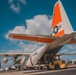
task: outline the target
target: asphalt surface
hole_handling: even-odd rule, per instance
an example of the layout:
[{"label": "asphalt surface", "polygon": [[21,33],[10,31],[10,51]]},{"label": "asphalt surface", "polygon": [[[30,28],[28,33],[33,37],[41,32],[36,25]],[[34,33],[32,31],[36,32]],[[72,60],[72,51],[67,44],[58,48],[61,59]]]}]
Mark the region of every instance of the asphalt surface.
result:
[{"label": "asphalt surface", "polygon": [[49,70],[51,71],[44,70],[38,71],[40,70],[33,70],[21,71],[6,71],[0,72],[0,75],[76,75],[76,68],[71,68],[67,69],[57,70]]}]

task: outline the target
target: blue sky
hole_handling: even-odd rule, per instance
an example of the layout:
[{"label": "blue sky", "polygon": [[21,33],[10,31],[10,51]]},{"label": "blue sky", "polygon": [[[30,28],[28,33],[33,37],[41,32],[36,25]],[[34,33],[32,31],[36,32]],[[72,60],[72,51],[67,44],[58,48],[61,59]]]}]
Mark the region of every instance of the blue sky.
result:
[{"label": "blue sky", "polygon": [[[42,45],[43,44],[37,43],[24,41],[10,40],[7,36],[9,32],[27,33],[32,34],[45,34],[49,35],[50,33],[51,23],[50,25],[51,20],[50,17],[53,13],[53,7],[55,3],[58,0],[0,0],[0,50],[1,54],[3,51],[4,53],[9,52],[32,52],[34,51]],[[76,0],[61,0],[62,3],[70,20],[71,23],[74,30],[76,31],[76,20],[75,22],[76,18],[76,9],[75,11],[76,4]],[[72,45],[68,46],[69,45],[65,46],[59,51],[62,52],[66,52],[67,49],[67,53],[70,52],[76,52],[75,49],[76,51],[76,45]],[[69,57],[71,56],[67,56],[66,60],[68,58],[75,58],[75,56]],[[38,25],[39,24],[41,25]]]}]

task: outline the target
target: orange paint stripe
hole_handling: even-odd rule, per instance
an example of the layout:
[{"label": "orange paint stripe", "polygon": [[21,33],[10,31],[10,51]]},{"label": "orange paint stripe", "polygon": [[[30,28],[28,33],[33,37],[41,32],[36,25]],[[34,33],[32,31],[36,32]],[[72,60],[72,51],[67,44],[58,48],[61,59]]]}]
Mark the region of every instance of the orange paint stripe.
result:
[{"label": "orange paint stripe", "polygon": [[64,30],[61,31],[54,35],[54,36],[58,36],[59,37],[64,35]]},{"label": "orange paint stripe", "polygon": [[57,3],[54,7],[54,13],[52,23],[52,28],[56,26],[56,25],[62,21],[60,10],[59,5],[59,3]]},{"label": "orange paint stripe", "polygon": [[29,36],[25,35],[14,34],[10,34],[9,37],[11,38],[23,40],[35,41],[45,43],[50,43],[54,41],[56,39],[52,39],[49,37],[50,38],[45,37],[47,38],[43,37],[41,37],[31,36],[27,35]]}]

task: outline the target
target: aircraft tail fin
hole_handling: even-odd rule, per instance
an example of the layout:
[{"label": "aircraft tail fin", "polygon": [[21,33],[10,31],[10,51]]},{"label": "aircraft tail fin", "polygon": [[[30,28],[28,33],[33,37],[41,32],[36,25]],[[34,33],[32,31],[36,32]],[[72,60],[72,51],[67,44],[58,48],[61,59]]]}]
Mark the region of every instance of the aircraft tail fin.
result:
[{"label": "aircraft tail fin", "polygon": [[51,30],[52,34],[51,32],[52,36],[56,36],[59,37],[65,35],[63,34],[68,34],[73,32],[73,29],[67,15],[62,4],[60,0],[58,0],[54,6],[53,14],[52,21],[52,29]]}]

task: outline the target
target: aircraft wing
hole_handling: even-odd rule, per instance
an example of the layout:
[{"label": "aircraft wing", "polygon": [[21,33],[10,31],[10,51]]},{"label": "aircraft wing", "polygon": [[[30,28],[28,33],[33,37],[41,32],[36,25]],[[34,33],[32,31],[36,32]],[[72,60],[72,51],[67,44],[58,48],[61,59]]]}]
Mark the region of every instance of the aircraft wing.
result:
[{"label": "aircraft wing", "polygon": [[56,54],[56,56],[60,56],[65,55],[63,56],[70,55],[76,55],[76,53],[62,53],[60,54]]},{"label": "aircraft wing", "polygon": [[[71,36],[71,40],[65,44],[76,44],[76,37],[75,39],[76,35],[75,37],[76,33],[76,32],[74,32],[70,34],[66,34],[63,36],[61,37],[51,36],[41,35],[37,35],[23,34],[19,34],[11,33],[10,32],[9,37],[14,39],[25,40],[38,42],[47,43],[51,43],[56,40],[59,40],[60,38],[61,40],[65,39],[64,36],[67,36],[66,37],[67,39],[67,37]],[[62,39],[61,38],[62,38],[64,39]]]},{"label": "aircraft wing", "polygon": [[8,37],[15,39],[24,40],[33,41],[45,43],[50,43],[57,39],[58,37],[51,36],[41,35],[34,35],[22,34],[18,34],[12,33],[8,35],[10,36]]},{"label": "aircraft wing", "polygon": [[30,53],[25,53],[27,54],[23,53],[0,53],[0,56],[7,56],[11,57],[20,56],[24,56],[29,57],[30,55]]}]

